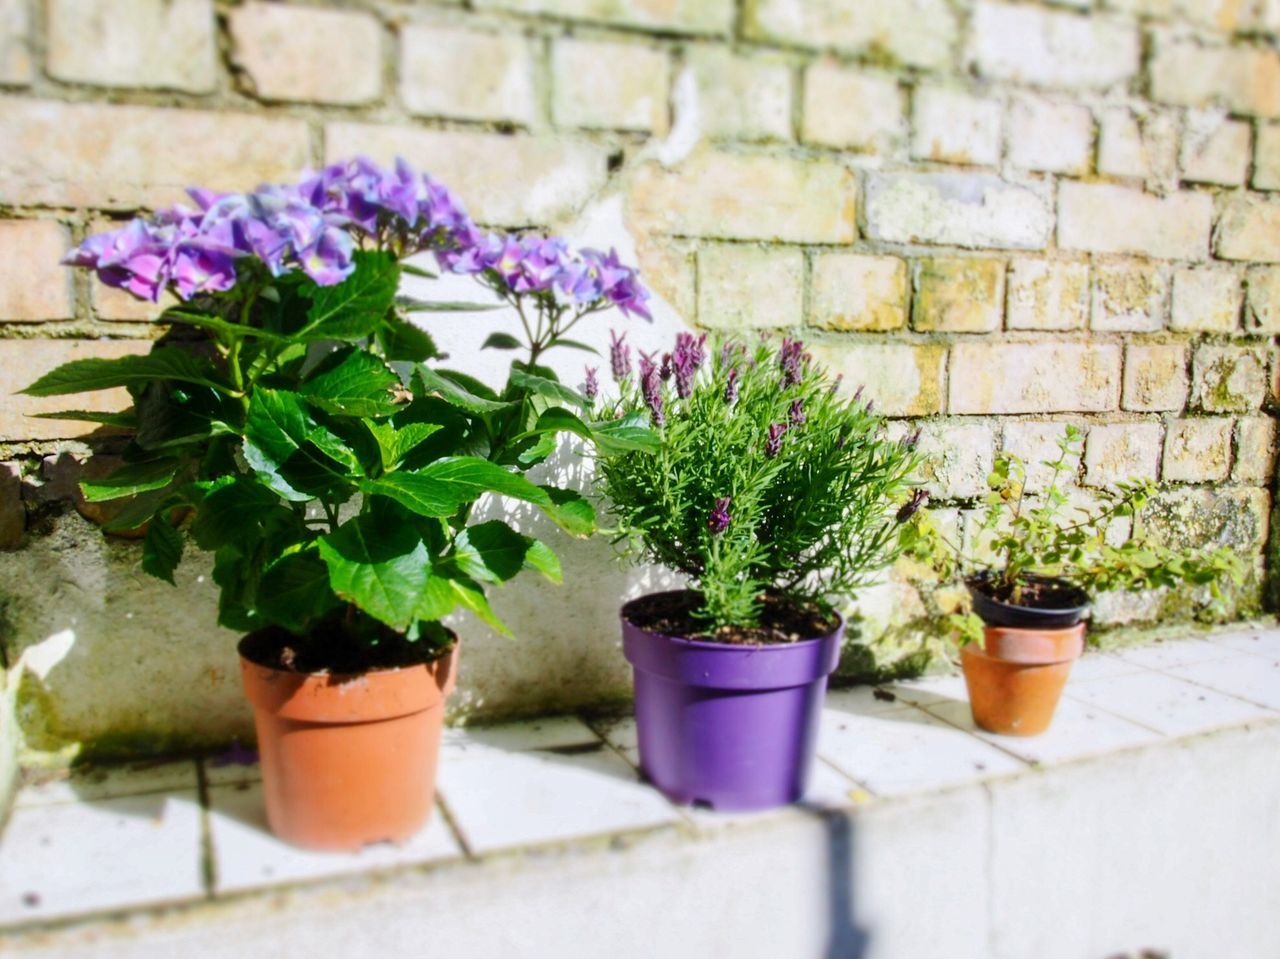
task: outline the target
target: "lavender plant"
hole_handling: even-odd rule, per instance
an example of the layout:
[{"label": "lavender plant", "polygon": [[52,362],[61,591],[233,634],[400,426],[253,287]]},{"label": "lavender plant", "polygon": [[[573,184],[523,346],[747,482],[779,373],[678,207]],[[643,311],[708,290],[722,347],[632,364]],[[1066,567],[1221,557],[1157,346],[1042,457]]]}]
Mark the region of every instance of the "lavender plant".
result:
[{"label": "lavender plant", "polygon": [[[246,631],[272,627],[314,642],[313,668],[337,668],[403,636],[427,652],[449,641],[439,621],[460,605],[505,630],[486,601],[485,588],[529,568],[559,580],[559,562],[548,547],[499,521],[469,522],[476,499],[487,493],[535,504],[571,534],[588,535],[596,522],[591,504],[574,491],[530,483],[521,473],[550,454],[555,434],[568,430],[610,450],[638,450],[654,443],[635,422],[589,422],[589,401],[534,362],[581,318],[610,306],[644,317],[647,292],[613,254],[571,249],[559,239],[497,235],[480,230],[444,186],[399,161],[392,171],[357,159],[331,166],[295,185],[270,186],[242,195],[190,190],[195,207],[175,206],[84,241],[66,260],[139,297],[156,300],[168,289],[181,301],[159,317],[167,331],[148,355],[73,361],[40,378],[24,392],[41,397],[126,386],[134,399],[130,412],[106,415],[73,410],[56,416],[125,428],[124,468],[81,489],[89,500],[129,499],[110,526],[121,530],[148,524],[141,557],[144,570],[172,582],[185,542],[169,518],[190,510],[190,534],[200,548],[213,551],[222,625]],[[539,324],[501,392],[437,364],[442,358],[429,334],[409,321],[407,313],[482,309],[475,304],[415,301],[397,294],[401,274],[434,276],[404,259],[426,250],[443,270],[472,275]]]},{"label": "lavender plant", "polygon": [[707,337],[680,333],[671,352],[660,357],[640,353],[634,360],[624,336],[614,336],[610,366],[621,396],[606,411],[624,417],[646,416],[661,437],[657,455],[600,450],[597,474],[610,511],[633,554],[688,575],[700,601],[693,614],[711,639],[756,634],[780,610],[815,612],[828,619],[838,598],[847,596],[896,556],[900,525],[920,504],[911,494],[911,477],[919,461],[913,436],[901,442],[886,438],[885,423],[859,389],[850,399],[837,395],[839,382],[814,363],[801,342],[787,338],[750,345],[734,339],[708,343]]}]

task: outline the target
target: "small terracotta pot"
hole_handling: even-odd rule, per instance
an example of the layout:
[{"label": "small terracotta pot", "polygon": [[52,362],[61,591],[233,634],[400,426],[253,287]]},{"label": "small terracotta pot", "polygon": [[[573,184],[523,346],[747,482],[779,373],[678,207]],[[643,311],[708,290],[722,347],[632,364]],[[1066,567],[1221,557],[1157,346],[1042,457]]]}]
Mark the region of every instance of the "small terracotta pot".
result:
[{"label": "small terracotta pot", "polygon": [[241,644],[241,671],[247,697],[254,708],[268,822],[273,833],[292,845],[310,849],[354,850],[372,842],[405,842],[426,823],[432,808],[445,699],[456,683],[456,643],[444,656],[430,663],[350,675],[302,674],[279,670],[253,662],[244,655],[249,636]]},{"label": "small terracotta pot", "polygon": [[981,728],[1003,735],[1030,736],[1044,732],[1050,725],[1074,660],[1083,652],[1085,624],[1080,623],[1069,628],[1050,630],[986,627],[983,648],[967,646],[961,648],[961,658],[974,721]]}]

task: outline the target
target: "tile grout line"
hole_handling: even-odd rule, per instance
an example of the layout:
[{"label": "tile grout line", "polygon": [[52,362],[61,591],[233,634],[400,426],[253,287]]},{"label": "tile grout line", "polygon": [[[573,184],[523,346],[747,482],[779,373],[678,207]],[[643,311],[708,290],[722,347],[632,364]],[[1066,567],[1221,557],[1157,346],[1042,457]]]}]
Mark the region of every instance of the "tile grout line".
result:
[{"label": "tile grout line", "polygon": [[465,858],[470,861],[479,861],[479,857],[461,828],[460,824],[445,799],[442,791],[437,789],[435,799],[435,805],[445,825],[453,835],[462,851]]},{"label": "tile grout line", "polygon": [[209,796],[209,785],[204,766],[204,759],[196,759],[197,793],[200,805],[200,838],[201,876],[205,889],[206,898],[211,899],[215,898],[217,870],[212,832],[211,810]]}]

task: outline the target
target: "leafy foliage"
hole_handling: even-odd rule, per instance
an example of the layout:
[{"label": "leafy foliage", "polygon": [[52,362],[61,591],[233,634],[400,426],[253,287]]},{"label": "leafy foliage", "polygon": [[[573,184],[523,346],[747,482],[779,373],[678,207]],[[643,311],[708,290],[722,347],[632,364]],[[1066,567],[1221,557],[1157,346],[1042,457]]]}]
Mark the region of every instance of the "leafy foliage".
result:
[{"label": "leafy foliage", "polygon": [[[948,580],[982,578],[988,591],[994,590],[1012,604],[1020,605],[1031,578],[1050,577],[1068,581],[1091,595],[1110,590],[1134,591],[1183,585],[1207,587],[1215,603],[1225,602],[1224,584],[1244,582],[1245,566],[1239,555],[1224,547],[1180,551],[1157,541],[1144,533],[1140,514],[1155,492],[1153,483],[1133,480],[1097,492],[1099,506],[1089,508],[1072,502],[1062,485],[1078,468],[1084,436],[1069,424],[1058,442],[1058,456],[1041,464],[1050,470],[1045,492],[1033,497],[1026,494],[1026,463],[1013,453],[1000,451],[990,475],[978,532],[987,558],[965,557],[957,545],[950,542],[927,511],[921,511],[904,532],[908,552]],[[963,643],[982,638],[982,621],[967,608],[949,615],[949,623]]]},{"label": "leafy foliage", "polygon": [[756,627],[766,596],[799,606],[813,604],[826,611],[892,560],[898,548],[898,511],[919,460],[912,441],[896,442],[885,437],[885,423],[861,397],[841,398],[824,370],[811,362],[798,342],[762,342],[753,349],[734,341],[712,344],[713,359],[705,358],[705,343],[682,334],[675,352],[660,363],[642,356],[637,379],[625,372],[631,363],[614,352],[621,397],[605,415],[636,430],[648,418],[659,424],[660,448],[656,456],[598,443],[598,471],[614,517],[633,553],[688,575],[703,596],[697,615],[709,629]]}]

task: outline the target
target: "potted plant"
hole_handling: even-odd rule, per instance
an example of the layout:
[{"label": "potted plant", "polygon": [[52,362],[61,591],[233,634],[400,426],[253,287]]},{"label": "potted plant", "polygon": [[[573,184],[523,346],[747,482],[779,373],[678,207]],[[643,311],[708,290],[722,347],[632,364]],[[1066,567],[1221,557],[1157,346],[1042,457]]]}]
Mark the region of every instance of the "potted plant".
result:
[{"label": "potted plant", "polygon": [[[220,196],[192,189],[195,208],[175,207],[85,240],[67,262],[95,270],[102,280],[153,300],[168,288],[182,301],[159,318],[167,331],[147,356],[73,361],[40,378],[25,391],[38,397],[126,386],[134,401],[128,413],[105,416],[72,411],[57,416],[123,426],[130,432],[122,469],[81,486],[87,500],[131,499],[109,524],[114,530],[147,526],[140,559],[146,572],[171,581],[187,538],[172,522],[178,518],[199,548],[212,551],[221,625],[246,633],[239,646],[245,689],[255,712],[269,824],[280,837],[302,847],[348,849],[379,840],[403,841],[429,816],[445,699],[457,674],[457,637],[442,621],[460,607],[505,632],[484,591],[528,568],[559,581],[559,561],[547,546],[498,520],[471,522],[472,506],[486,493],[534,504],[572,534],[589,535],[596,519],[588,501],[575,491],[533,484],[521,474],[552,451],[548,438],[566,429],[612,448],[643,449],[649,433],[632,422],[593,424],[562,406],[590,402],[532,362],[583,317],[612,304],[645,316],[645,290],[615,256],[570,249],[559,239],[494,235],[478,230],[444,187],[402,163],[390,170],[359,160],[334,165],[294,185]],[[401,274],[432,275],[404,258],[431,250],[442,268],[475,276],[529,317],[528,360],[515,362],[502,393],[445,368],[430,336],[407,320],[406,312],[484,308],[409,300],[397,293]],[[496,345],[520,347],[510,336]]]},{"label": "potted plant", "polygon": [[641,353],[634,377],[629,347],[616,338],[611,359],[620,394],[612,413],[623,416],[648,415],[661,440],[657,455],[602,451],[597,459],[599,487],[632,555],[686,575],[691,588],[642,596],[621,607],[624,653],[633,667],[641,767],[645,775],[672,800],[726,810],[762,809],[795,801],[804,794],[827,680],[837,663],[845,624],[835,604],[891,561],[897,550],[899,524],[916,508],[906,498],[917,461],[914,437],[900,442],[887,439],[884,422],[859,392],[846,399],[797,340],[707,343],[706,338],[680,333],[671,352],[658,359]]},{"label": "potted plant", "polygon": [[934,567],[944,579],[961,579],[967,589],[966,601],[946,618],[957,640],[975,724],[1004,735],[1031,736],[1048,729],[1074,660],[1083,652],[1090,597],[1104,590],[1142,590],[1183,585],[1206,587],[1214,603],[1224,602],[1223,584],[1243,582],[1244,564],[1229,548],[1178,550],[1155,541],[1143,529],[1140,512],[1155,491],[1151,482],[1131,481],[1097,491],[1097,506],[1074,504],[1062,487],[1065,479],[1078,469],[1083,434],[1069,425],[1058,442],[1058,456],[1042,464],[1049,472],[1043,493],[1026,495],[1026,463],[1006,450],[996,456],[972,554],[968,557],[941,533],[926,511],[921,510],[904,534],[910,554]]}]

